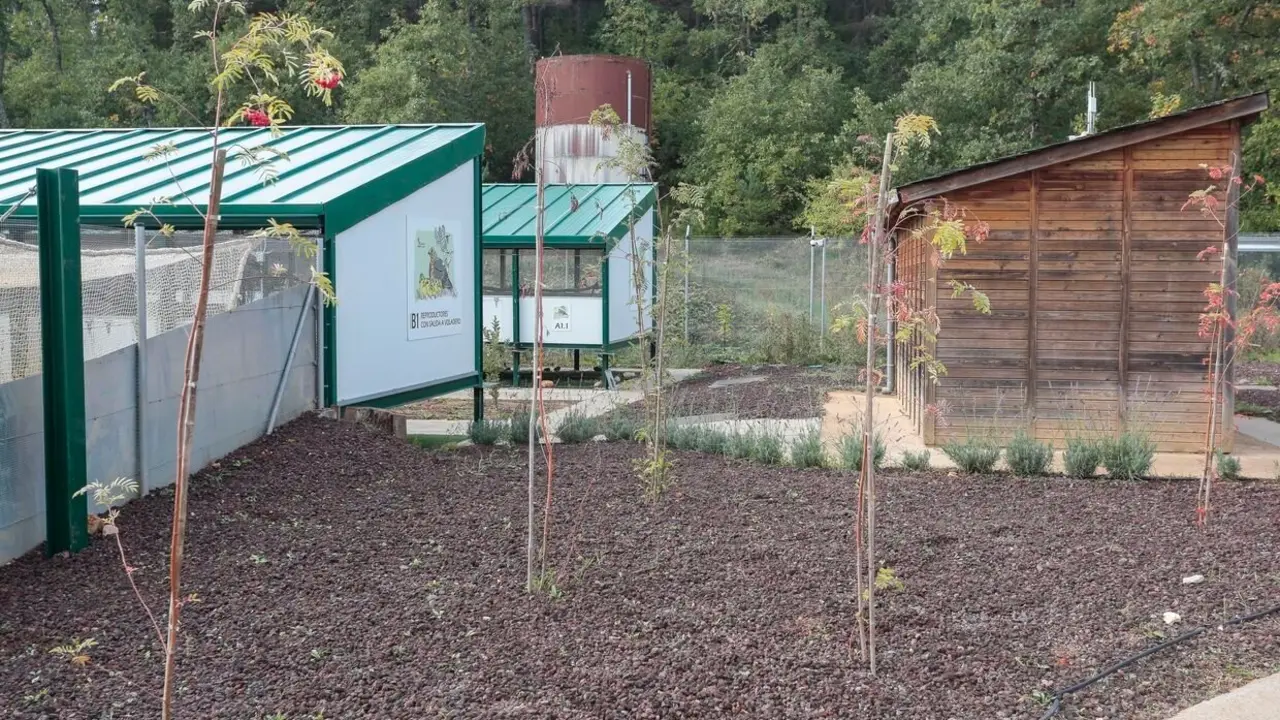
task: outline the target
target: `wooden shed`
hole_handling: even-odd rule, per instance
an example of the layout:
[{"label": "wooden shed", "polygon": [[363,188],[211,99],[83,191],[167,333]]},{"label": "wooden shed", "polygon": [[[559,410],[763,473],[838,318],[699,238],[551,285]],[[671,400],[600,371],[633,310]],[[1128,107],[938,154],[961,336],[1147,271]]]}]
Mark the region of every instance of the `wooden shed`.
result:
[{"label": "wooden shed", "polygon": [[[931,350],[947,369],[935,384],[913,362],[919,353],[919,340],[895,343],[893,390],[927,445],[978,434],[1007,436],[1019,427],[1032,429],[1038,439],[1059,441],[1070,432],[1111,432],[1136,424],[1149,432],[1163,452],[1202,448],[1210,409],[1206,389],[1208,342],[1197,334],[1207,284],[1218,281],[1221,264],[1196,257],[1208,246],[1222,243],[1223,227],[1194,209],[1182,209],[1190,194],[1212,184],[1205,167],[1239,163],[1242,128],[1268,107],[1268,95],[1259,93],[1088,136],[898,187],[891,218],[910,218],[909,208],[941,199],[964,208],[971,219],[989,224],[989,239],[940,264],[925,241],[911,236],[911,218],[896,233],[895,273],[915,306],[936,308],[941,329]],[[951,298],[950,281],[968,283],[990,296],[991,314],[980,314],[967,297]],[[1229,447],[1234,400],[1229,391],[1225,399],[1225,442]],[[1231,235],[1237,222],[1233,212],[1225,219]]]}]

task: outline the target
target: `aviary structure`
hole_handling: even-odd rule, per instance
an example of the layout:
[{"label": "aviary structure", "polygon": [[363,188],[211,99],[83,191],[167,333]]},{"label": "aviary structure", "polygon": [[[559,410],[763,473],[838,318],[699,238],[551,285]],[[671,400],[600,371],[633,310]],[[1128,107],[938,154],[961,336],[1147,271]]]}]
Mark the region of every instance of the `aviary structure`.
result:
[{"label": "aviary structure", "polygon": [[[596,352],[601,355],[602,370],[607,370],[609,355],[651,331],[656,247],[654,240],[656,188],[653,184],[623,184],[552,185],[546,188],[543,310],[545,347]],[[535,302],[532,291],[535,266],[536,193],[533,185],[496,184],[483,186],[483,321],[487,328],[497,319],[501,342],[511,345],[515,353],[532,348],[535,338]],[[642,288],[635,283],[637,268],[643,272]]]},{"label": "aviary structure", "polygon": [[[1069,141],[898,187],[893,218],[929,202],[948,201],[990,225],[990,238],[940,265],[926,241],[911,238],[912,219],[897,232],[895,277],[905,283],[914,307],[936,307],[942,329],[930,351],[948,369],[935,385],[914,362],[920,354],[918,337],[896,345],[894,392],[927,445],[933,445],[974,434],[1007,436],[1021,426],[1044,440],[1059,440],[1073,431],[1112,433],[1125,426],[1141,425],[1165,452],[1202,449],[1210,405],[1206,393],[1208,341],[1197,334],[1206,286],[1219,280],[1220,262],[1197,260],[1202,249],[1222,243],[1223,227],[1193,209],[1182,210],[1190,194],[1212,184],[1205,167],[1239,163],[1242,128],[1269,106],[1264,92]],[[991,315],[979,314],[968,297],[951,298],[950,281],[969,283],[990,296]],[[1234,402],[1228,377],[1221,444],[1229,449]],[[1235,240],[1228,253],[1228,288],[1234,288]],[[1238,217],[1233,209],[1226,214],[1227,235],[1234,238]]]}]

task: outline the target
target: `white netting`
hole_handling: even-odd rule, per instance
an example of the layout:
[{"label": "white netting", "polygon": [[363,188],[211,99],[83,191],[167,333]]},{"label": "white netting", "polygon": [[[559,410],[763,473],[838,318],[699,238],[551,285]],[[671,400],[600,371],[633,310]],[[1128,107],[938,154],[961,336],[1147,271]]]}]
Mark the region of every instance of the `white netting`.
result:
[{"label": "white netting", "polygon": [[[93,359],[136,343],[138,332],[136,256],[132,232],[116,228],[82,228],[81,269],[85,360]],[[311,262],[287,242],[223,234],[215,247],[208,311],[213,316],[309,280]],[[0,383],[39,373],[41,369],[39,263],[37,244],[12,240],[12,231],[0,235]],[[164,243],[171,247],[149,247],[146,251],[148,338],[190,323],[200,280],[199,233],[180,233],[171,238],[153,237],[151,245]]]},{"label": "white netting", "polygon": [[[35,225],[10,222],[4,226],[0,233],[0,383],[16,380],[39,371],[40,355],[40,309],[38,264],[30,265],[25,258],[36,256],[36,245],[20,242],[15,238],[34,239]],[[34,360],[35,370],[30,370],[30,365]]]}]

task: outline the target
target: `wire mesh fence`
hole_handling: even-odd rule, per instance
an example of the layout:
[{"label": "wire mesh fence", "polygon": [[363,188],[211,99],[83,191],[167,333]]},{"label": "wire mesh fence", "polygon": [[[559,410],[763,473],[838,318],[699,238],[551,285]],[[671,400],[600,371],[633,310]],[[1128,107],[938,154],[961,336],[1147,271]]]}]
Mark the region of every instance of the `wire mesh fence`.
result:
[{"label": "wire mesh fence", "polygon": [[[169,237],[153,232],[146,233],[140,253],[136,231],[130,228],[86,225],[81,227],[81,273],[84,356],[88,361],[137,343],[143,322],[139,302],[146,302],[146,337],[153,337],[188,324],[194,312],[201,277],[200,231],[178,232]],[[40,373],[42,364],[39,265],[39,249],[34,223],[11,222],[0,228],[0,384]],[[310,281],[313,260],[305,250],[284,239],[256,237],[249,233],[223,232],[216,237],[207,313],[212,316]],[[143,271],[142,293],[139,292],[139,269]]]},{"label": "wire mesh fence", "polygon": [[856,345],[846,332],[834,337],[830,331],[833,319],[851,311],[851,304],[866,290],[867,249],[852,238],[722,238],[696,237],[681,243],[687,266],[668,278],[671,297],[669,323],[689,361],[710,358],[764,362],[856,362]]}]

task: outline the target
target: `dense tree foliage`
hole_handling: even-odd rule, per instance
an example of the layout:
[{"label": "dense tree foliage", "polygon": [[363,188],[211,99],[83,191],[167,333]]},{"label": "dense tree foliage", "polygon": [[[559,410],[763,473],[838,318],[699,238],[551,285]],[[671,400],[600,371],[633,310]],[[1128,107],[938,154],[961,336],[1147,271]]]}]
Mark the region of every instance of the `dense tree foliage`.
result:
[{"label": "dense tree foliage", "polygon": [[[827,177],[845,178],[869,136],[882,136],[894,117],[910,111],[935,116],[943,132],[935,144],[898,169],[903,181],[1059,140],[1082,128],[1086,83],[1098,82],[1102,129],[1252,91],[1280,88],[1280,3],[1246,0],[438,0],[249,0],[249,10],[300,11],[333,31],[349,75],[331,109],[300,102],[297,123],[485,121],[490,133],[488,176],[509,179],[513,156],[533,132],[533,60],[556,53],[608,52],[643,57],[654,69],[655,150],[661,182],[696,182],[706,187],[707,231],[737,234],[783,232],[825,222],[821,196]],[[183,0],[0,0],[0,127],[96,127],[193,124],[211,101],[204,72],[207,49],[197,42]],[[1280,178],[1280,113],[1274,112],[1253,127],[1245,144],[1245,170]],[[105,92],[112,79],[141,72],[182,100],[146,111]],[[1280,230],[1280,190],[1272,188],[1245,207],[1246,229]]]}]

